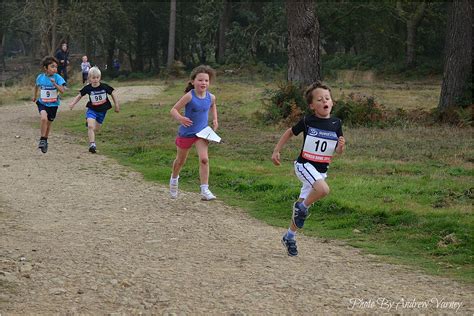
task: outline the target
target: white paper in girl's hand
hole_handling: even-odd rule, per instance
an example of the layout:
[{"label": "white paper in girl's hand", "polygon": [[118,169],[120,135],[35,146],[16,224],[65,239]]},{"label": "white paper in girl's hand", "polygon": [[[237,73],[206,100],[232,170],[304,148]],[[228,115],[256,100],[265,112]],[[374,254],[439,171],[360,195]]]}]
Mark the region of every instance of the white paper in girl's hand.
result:
[{"label": "white paper in girl's hand", "polygon": [[196,134],[197,137],[205,139],[211,141],[218,142],[218,144],[221,140],[221,137],[218,136],[211,127],[208,126]]}]

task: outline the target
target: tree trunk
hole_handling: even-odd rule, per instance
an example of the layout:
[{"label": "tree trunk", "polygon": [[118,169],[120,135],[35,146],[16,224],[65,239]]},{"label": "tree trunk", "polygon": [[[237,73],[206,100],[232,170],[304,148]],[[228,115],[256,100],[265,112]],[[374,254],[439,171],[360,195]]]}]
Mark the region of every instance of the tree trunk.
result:
[{"label": "tree trunk", "polygon": [[2,72],[4,71],[6,67],[5,67],[4,48],[5,43],[6,39],[6,33],[1,30],[0,28],[0,72]]},{"label": "tree trunk", "polygon": [[406,58],[405,63],[408,68],[412,68],[415,64],[415,55],[416,31],[416,27],[413,22],[413,21],[409,20],[406,24],[407,29]]},{"label": "tree trunk", "polygon": [[313,0],[300,0],[296,1],[290,0],[285,0],[288,32],[288,81],[293,82],[301,86],[306,86],[317,80],[321,80],[320,47],[320,32],[319,23],[314,11],[314,5]]},{"label": "tree trunk", "polygon": [[40,2],[40,14],[42,13],[45,17],[39,22],[41,47],[40,52],[40,57],[47,56],[54,56],[55,53],[59,46],[57,42],[57,34],[56,36],[58,10],[59,10],[58,0],[46,0]]},{"label": "tree trunk", "polygon": [[138,22],[137,28],[136,39],[136,47],[134,47],[135,53],[136,51],[135,61],[134,66],[135,64],[135,69],[132,70],[138,72],[143,72],[144,70],[144,49],[143,45],[144,29],[144,23],[142,19],[141,18]]},{"label": "tree trunk", "polygon": [[[458,106],[463,94],[472,82],[472,2],[469,0],[454,0],[451,5],[448,15],[446,39],[445,40],[445,54],[443,79],[440,98],[438,106],[438,110],[442,111],[451,106]],[[472,102],[472,92],[467,92],[471,94],[471,104]]]},{"label": "tree trunk", "polygon": [[224,5],[223,3],[224,8],[219,22],[218,39],[217,59],[218,63],[222,63],[221,64],[225,62],[225,53],[226,41],[225,34],[227,31],[229,26],[231,14],[232,12],[232,8],[230,0],[224,0]]},{"label": "tree trunk", "polygon": [[171,0],[170,3],[170,16],[169,31],[168,50],[167,63],[167,67],[169,70],[174,61],[175,51],[176,26],[176,0]]},{"label": "tree trunk", "polygon": [[406,64],[409,68],[415,66],[416,60],[416,42],[417,30],[423,17],[425,10],[426,2],[422,1],[424,2],[419,3],[416,10],[413,15],[410,16],[406,22],[407,32]]},{"label": "tree trunk", "polygon": [[106,57],[106,61],[107,69],[111,72],[113,72],[114,68],[113,67],[113,61],[114,57],[115,47],[116,42],[114,37],[110,37],[108,41],[107,42]]},{"label": "tree trunk", "polygon": [[57,43],[57,20],[59,15],[58,12],[59,8],[58,7],[58,0],[53,0],[53,4],[51,14],[50,20],[51,26],[51,43],[50,48],[49,55],[54,56],[56,48],[61,43]]}]

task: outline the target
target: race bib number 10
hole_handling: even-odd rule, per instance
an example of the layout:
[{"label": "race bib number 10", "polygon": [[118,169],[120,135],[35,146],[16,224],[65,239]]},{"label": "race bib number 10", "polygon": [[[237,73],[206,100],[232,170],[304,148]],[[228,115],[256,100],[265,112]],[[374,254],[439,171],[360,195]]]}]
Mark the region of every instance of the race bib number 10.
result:
[{"label": "race bib number 10", "polygon": [[91,94],[90,97],[91,102],[93,106],[97,106],[101,105],[107,101],[107,94],[104,92],[96,94]]},{"label": "race bib number 10", "polygon": [[302,153],[302,157],[308,160],[321,163],[330,163],[334,152],[336,147],[338,138],[336,133],[332,131],[327,131],[309,127],[308,132],[304,144]]}]

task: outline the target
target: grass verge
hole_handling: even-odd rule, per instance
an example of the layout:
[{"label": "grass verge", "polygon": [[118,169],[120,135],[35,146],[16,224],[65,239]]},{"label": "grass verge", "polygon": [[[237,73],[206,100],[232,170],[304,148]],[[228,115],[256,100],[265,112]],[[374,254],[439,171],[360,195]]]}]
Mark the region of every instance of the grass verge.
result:
[{"label": "grass verge", "polygon": [[[430,273],[446,276],[470,283],[474,282],[473,263],[474,251],[473,182],[474,142],[471,129],[456,129],[444,126],[430,127],[411,126],[402,128],[372,129],[360,128],[343,130],[348,141],[346,153],[334,161],[328,173],[328,182],[332,193],[325,199],[315,204],[303,231],[305,235],[342,239],[354,246],[393,262],[416,266]],[[300,184],[292,172],[292,160],[297,156],[302,140],[297,136],[282,150],[283,167],[274,167],[270,162],[271,151],[286,126],[265,126],[256,121],[253,113],[261,108],[260,92],[271,84],[260,82],[222,82],[212,88],[218,99],[219,123],[223,143],[210,145],[211,188],[225,203],[246,209],[253,216],[269,224],[282,227],[282,234],[289,222],[291,205],[298,195]],[[171,165],[175,155],[174,139],[178,125],[169,115],[170,108],[182,94],[183,84],[171,82],[159,98],[124,104],[120,115],[108,115],[102,132],[98,137],[98,147],[100,151],[141,172],[146,179],[164,184],[168,183]],[[185,190],[198,191],[198,158],[193,151],[181,174],[180,187]],[[83,114],[63,113],[55,125],[76,133],[85,145],[86,139]]]}]

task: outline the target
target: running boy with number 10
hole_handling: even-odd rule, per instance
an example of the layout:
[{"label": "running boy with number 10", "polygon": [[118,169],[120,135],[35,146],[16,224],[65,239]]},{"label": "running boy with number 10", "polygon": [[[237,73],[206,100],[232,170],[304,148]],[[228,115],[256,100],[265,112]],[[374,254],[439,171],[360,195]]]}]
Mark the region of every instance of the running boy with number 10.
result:
[{"label": "running boy with number 10", "polygon": [[302,186],[299,198],[294,204],[291,224],[287,232],[282,239],[282,243],[286,247],[289,257],[298,255],[295,238],[297,229],[302,228],[308,215],[308,208],[315,202],[329,194],[329,188],[325,180],[328,166],[334,153],[342,154],[345,148],[345,140],[343,136],[341,120],[330,116],[333,105],[330,88],[320,82],[315,82],[305,91],[305,98],[313,114],[304,117],[294,126],[286,130],[275,147],[272,156],[272,160],[275,165],[280,165],[280,151],[284,145],[291,137],[296,136],[303,132],[304,140],[301,152],[294,164],[295,173],[303,185]]}]

